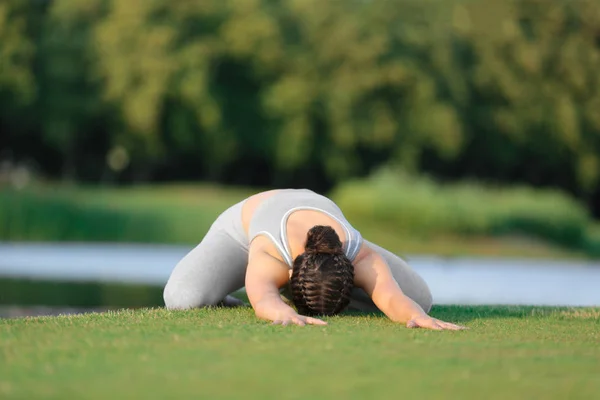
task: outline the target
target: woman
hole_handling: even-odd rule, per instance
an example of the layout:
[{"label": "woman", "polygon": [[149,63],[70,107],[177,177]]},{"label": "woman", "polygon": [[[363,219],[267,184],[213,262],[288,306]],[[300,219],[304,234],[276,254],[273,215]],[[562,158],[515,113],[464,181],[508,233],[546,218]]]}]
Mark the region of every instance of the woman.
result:
[{"label": "woman", "polygon": [[[363,239],[358,231],[351,226],[335,203],[325,197],[305,189],[285,189],[264,192],[254,195],[231,207],[218,217],[200,244],[184,257],[173,270],[164,290],[164,298],[167,309],[183,309],[216,305],[230,298],[229,294],[245,286],[248,297],[257,317],[279,324],[307,324],[326,325],[318,316],[337,314],[349,306],[362,310],[373,310],[378,308],[392,320],[413,327],[456,330],[464,328],[427,316],[432,304],[431,294],[425,282],[401,259],[390,252]],[[281,289],[288,289],[297,311],[288,305],[279,294]]]}]

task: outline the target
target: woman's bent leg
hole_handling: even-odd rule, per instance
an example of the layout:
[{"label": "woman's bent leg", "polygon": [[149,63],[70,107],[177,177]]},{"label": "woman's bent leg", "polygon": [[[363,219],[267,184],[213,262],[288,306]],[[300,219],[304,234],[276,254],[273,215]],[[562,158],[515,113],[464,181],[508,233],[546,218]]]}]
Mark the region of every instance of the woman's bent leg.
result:
[{"label": "woman's bent leg", "polygon": [[[410,298],[422,307],[425,312],[429,312],[432,305],[432,296],[429,288],[425,281],[403,260],[398,256],[387,250],[377,245],[365,240],[364,243],[374,250],[384,258],[388,265],[394,278],[406,296]],[[355,288],[352,295],[351,308],[360,310],[369,311],[378,309],[367,294],[361,289]]]},{"label": "woman's bent leg", "polygon": [[247,250],[223,231],[211,229],[204,238],[201,243],[188,253],[175,267],[165,287],[163,295],[166,307],[170,309],[185,309],[215,305],[224,300],[227,295],[243,287],[244,285],[248,256]]}]

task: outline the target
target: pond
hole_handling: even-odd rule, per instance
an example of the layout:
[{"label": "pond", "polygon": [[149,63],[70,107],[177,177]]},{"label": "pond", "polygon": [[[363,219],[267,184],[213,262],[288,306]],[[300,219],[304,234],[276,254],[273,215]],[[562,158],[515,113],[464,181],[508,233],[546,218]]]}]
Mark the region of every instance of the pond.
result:
[{"label": "pond", "polygon": [[[513,304],[577,306],[600,306],[600,262],[473,258],[443,258],[431,256],[410,256],[408,261],[424,278],[430,286],[436,304]],[[0,243],[0,278],[69,282],[140,285],[163,287],[173,267],[190,250],[190,246],[137,245],[131,244],[70,244]]]}]

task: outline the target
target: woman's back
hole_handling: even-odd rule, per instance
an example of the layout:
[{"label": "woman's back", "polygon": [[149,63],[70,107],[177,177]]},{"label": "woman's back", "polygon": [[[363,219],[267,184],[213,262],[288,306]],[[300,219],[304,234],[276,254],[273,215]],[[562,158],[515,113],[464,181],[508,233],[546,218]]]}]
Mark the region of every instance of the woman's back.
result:
[{"label": "woman's back", "polygon": [[248,236],[252,246],[264,247],[269,254],[282,260],[291,266],[291,260],[303,252],[307,233],[312,227],[319,225],[330,226],[335,230],[343,244],[347,254],[351,259],[355,257],[359,250],[362,239],[357,231],[348,223],[339,207],[328,198],[306,189],[283,189],[260,193],[247,199],[244,205],[242,213],[243,226]]}]

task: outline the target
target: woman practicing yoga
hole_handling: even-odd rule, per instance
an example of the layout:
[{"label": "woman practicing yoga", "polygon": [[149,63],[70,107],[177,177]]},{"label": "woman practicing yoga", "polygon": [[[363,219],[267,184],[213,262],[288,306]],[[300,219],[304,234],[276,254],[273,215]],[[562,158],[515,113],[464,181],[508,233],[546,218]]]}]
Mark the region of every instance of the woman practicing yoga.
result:
[{"label": "woman practicing yoga", "polygon": [[[252,196],[232,206],[218,217],[200,244],[188,253],[174,268],[164,290],[164,299],[167,309],[184,309],[215,305],[231,299],[229,294],[245,286],[248,297],[257,317],[283,325],[327,324],[315,316],[335,315],[349,307],[366,311],[379,309],[392,320],[413,328],[418,327],[439,330],[457,330],[463,327],[438,320],[427,315],[432,305],[432,298],[428,286],[401,258],[382,248],[363,239],[358,231],[350,225],[337,205],[328,198],[306,189],[284,189],[264,192]],[[280,294],[280,290],[286,292],[298,311],[289,306]]]}]

